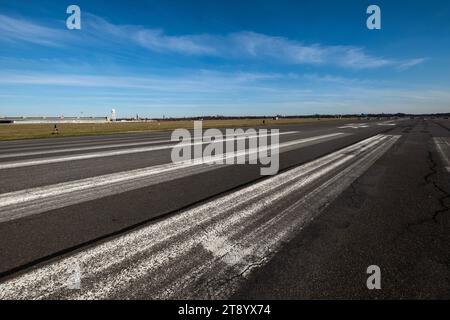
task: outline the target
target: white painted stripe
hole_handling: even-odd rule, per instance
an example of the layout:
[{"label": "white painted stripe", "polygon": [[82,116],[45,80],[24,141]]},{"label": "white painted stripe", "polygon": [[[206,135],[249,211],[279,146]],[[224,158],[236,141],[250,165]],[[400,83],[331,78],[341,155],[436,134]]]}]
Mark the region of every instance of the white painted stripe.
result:
[{"label": "white painted stripe", "polygon": [[[9,158],[29,156],[46,154],[63,153],[81,151],[95,150],[102,149],[126,147],[135,146],[145,145],[149,145],[161,143],[170,143],[170,140],[160,140],[140,142],[128,143],[115,144],[85,147],[71,148],[66,148],[46,150],[32,151],[3,154],[0,154],[0,159]],[[175,143],[177,142],[172,142]]]},{"label": "white painted stripe", "polygon": [[39,148],[65,147],[84,146],[96,144],[114,143],[130,143],[140,141],[152,141],[164,139],[169,140],[170,138],[170,132],[163,135],[147,134],[149,135],[139,135],[135,137],[118,137],[107,139],[102,138],[98,139],[99,136],[90,136],[68,137],[53,139],[46,138],[41,140],[21,140],[20,143],[16,140],[8,141],[0,141],[0,151],[10,150],[19,151],[41,149]]},{"label": "white painted stripe", "polygon": [[342,129],[346,129],[351,128],[353,129],[366,128],[370,126],[366,123],[352,123],[350,124],[346,124],[343,126],[337,128]]},{"label": "white painted stripe", "polygon": [[387,120],[389,121],[380,122],[382,123],[377,123],[378,126],[394,126],[397,124],[393,121],[395,120]]},{"label": "white painted stripe", "polygon": [[[178,142],[166,139],[162,140],[155,140],[149,141],[128,143],[112,144],[101,145],[86,147],[68,148],[60,149],[44,150],[23,152],[4,154],[0,154],[0,159],[9,158],[29,156],[47,154],[64,153],[80,151],[84,151],[106,149],[120,148],[127,147],[136,146],[157,144],[164,143],[168,143],[168,145],[164,145],[165,147],[170,148]],[[288,132],[282,132],[278,135],[289,135],[299,133],[299,131],[290,131]],[[255,137],[259,135],[236,134],[235,136],[237,137],[245,135],[248,137]],[[258,136],[260,137],[268,136],[268,134],[264,135],[263,134]],[[198,141],[200,139],[194,139],[194,141]],[[218,142],[227,140],[217,140]]]},{"label": "white painted stripe", "polygon": [[387,124],[376,124],[379,126],[394,126],[397,124],[391,123]]},{"label": "white painted stripe", "polygon": [[[377,136],[339,151],[209,202],[95,246],[22,274],[0,284],[0,299],[48,299],[59,298],[82,299],[123,298],[160,298],[165,299],[228,298],[254,269],[266,263],[279,249],[282,243],[289,240],[307,223],[332,201],[392,146],[399,136]],[[74,263],[80,266],[81,274],[81,290],[67,289],[68,271]]]},{"label": "white painted stripe", "polygon": [[[116,150],[88,153],[87,154],[63,156],[57,157],[26,160],[0,163],[0,170],[7,169],[39,165],[57,163],[71,161],[82,160],[105,157],[122,155],[140,153],[147,152],[170,149],[174,147],[174,143],[169,145],[144,147]],[[191,146],[207,144],[208,142],[198,141],[200,142],[193,142],[178,144],[178,146]],[[244,140],[248,138],[248,136],[242,136],[244,137],[228,138],[216,141],[220,142]],[[272,132],[271,134],[259,135],[259,137],[270,136],[274,135]],[[279,134],[291,134],[294,132],[285,132]]]},{"label": "white painted stripe", "polygon": [[[0,222],[7,221],[80,203],[141,188],[182,177],[218,168],[210,165],[219,161],[244,155],[248,156],[259,152],[272,151],[274,147],[270,146],[265,148],[257,148],[236,152],[231,152],[192,161],[165,164],[161,165],[104,175],[47,186],[39,187],[7,193],[0,195]],[[281,152],[292,146],[300,146],[310,143],[316,143],[343,135],[344,134],[331,134],[290,141],[278,144]]]},{"label": "white painted stripe", "polygon": [[433,138],[436,148],[438,151],[444,163],[445,168],[449,173],[450,171],[450,138],[444,137],[437,137]]}]

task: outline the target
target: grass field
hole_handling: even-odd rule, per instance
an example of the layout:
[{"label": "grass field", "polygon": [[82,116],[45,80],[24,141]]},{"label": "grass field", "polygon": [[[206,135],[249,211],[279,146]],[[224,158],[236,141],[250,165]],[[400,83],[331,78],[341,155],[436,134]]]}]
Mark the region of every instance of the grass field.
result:
[{"label": "grass field", "polygon": [[[56,135],[52,134],[53,130],[54,124],[0,124],[0,140],[32,139],[41,138],[54,138],[67,136],[100,135],[118,133],[175,130],[173,129],[184,128],[189,129],[193,128],[193,121],[182,120],[176,121],[169,120],[158,122],[120,122],[89,124],[58,124],[59,134]],[[207,120],[203,121],[203,128],[244,127],[260,126],[263,125],[263,119],[232,119],[228,120]],[[307,123],[312,124],[327,121],[339,121],[338,119],[330,118],[324,118],[319,120],[315,118],[295,118],[291,119],[282,119],[276,120],[268,119],[264,119],[266,125],[300,124]]]}]

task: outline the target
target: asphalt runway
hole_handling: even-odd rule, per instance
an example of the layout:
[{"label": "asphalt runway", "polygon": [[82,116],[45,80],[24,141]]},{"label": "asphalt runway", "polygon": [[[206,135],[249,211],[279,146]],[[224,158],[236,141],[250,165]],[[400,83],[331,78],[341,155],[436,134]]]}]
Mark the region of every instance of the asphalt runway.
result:
[{"label": "asphalt runway", "polygon": [[[275,176],[260,176],[260,165],[172,164],[170,154],[173,144],[169,132],[121,134],[115,135],[0,142],[0,299],[131,298],[139,299],[238,298],[449,298],[450,294],[449,166],[450,152],[450,120],[399,119],[387,121],[344,121],[329,123],[280,126],[280,173]],[[382,290],[368,290],[366,268],[375,263],[382,269]],[[70,288],[71,270],[80,274],[79,288]]]}]

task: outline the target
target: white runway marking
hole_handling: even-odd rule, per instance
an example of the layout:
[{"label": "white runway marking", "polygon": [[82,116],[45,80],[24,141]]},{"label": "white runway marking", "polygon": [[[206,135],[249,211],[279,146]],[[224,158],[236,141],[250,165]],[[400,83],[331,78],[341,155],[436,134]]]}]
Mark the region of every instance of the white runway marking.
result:
[{"label": "white runway marking", "polygon": [[[85,147],[84,147],[57,149],[46,150],[34,151],[21,152],[4,154],[0,154],[0,159],[5,158],[9,158],[29,156],[36,155],[46,154],[63,153],[81,151],[95,150],[113,148],[127,147],[145,145],[149,145],[161,143],[170,143],[170,140],[165,140],[157,140],[141,142],[115,144]],[[176,143],[175,141],[171,143]]]},{"label": "white runway marking", "polygon": [[450,172],[450,138],[448,137],[434,137],[433,140],[440,155],[444,163],[444,165],[447,171]]},{"label": "white runway marking", "polygon": [[[174,142],[169,139],[165,139],[163,140],[153,140],[141,142],[111,144],[109,144],[85,147],[68,148],[47,150],[32,151],[12,153],[4,154],[0,154],[0,159],[38,155],[46,154],[63,153],[81,151],[83,151],[119,148],[136,146],[157,144],[164,143],[169,143],[160,147],[170,148],[178,142]],[[287,135],[299,133],[299,131],[291,131],[287,132],[281,132],[280,135]],[[241,136],[246,134],[238,134],[234,136]],[[258,135],[249,135],[251,138]],[[263,137],[268,135],[259,135]]]},{"label": "white runway marking", "polygon": [[[60,298],[75,299],[134,298],[177,299],[226,298],[235,292],[252,271],[267,262],[279,249],[282,243],[289,240],[389,149],[399,137],[378,135],[311,162],[173,216],[74,254],[29,271],[0,284],[0,299],[51,299]],[[67,288],[68,271],[75,262],[81,269],[81,290],[71,290]]]},{"label": "white runway marking", "polygon": [[19,143],[17,140],[1,141],[0,146],[0,151],[12,150],[17,151],[21,151],[42,149],[59,147],[58,148],[70,147],[68,148],[77,147],[82,147],[90,145],[97,145],[111,143],[131,143],[139,141],[145,141],[149,142],[161,140],[170,141],[170,134],[166,133],[163,135],[157,135],[153,134],[146,137],[145,136],[129,137],[119,137],[104,139],[95,139],[100,136],[93,136],[89,140],[89,136],[83,137],[78,137],[82,139],[71,139],[74,137],[70,137],[59,139],[44,139],[36,141],[37,140],[21,140]]},{"label": "white runway marking", "polygon": [[343,126],[337,128],[342,129],[346,129],[351,128],[353,129],[366,128],[370,126],[366,123],[352,123],[350,124],[346,124]]},{"label": "white runway marking", "polygon": [[[196,174],[218,168],[210,165],[220,159],[232,158],[246,153],[253,154],[264,150],[264,148],[247,150],[237,153],[232,152],[193,161],[166,164],[110,174],[47,186],[39,187],[7,193],[0,195],[0,222],[7,221],[59,208],[141,188],[182,177]],[[344,135],[340,133],[336,133],[284,142],[279,145],[280,151],[285,151],[291,147],[298,147],[310,143],[317,143]]]},{"label": "white runway marking", "polygon": [[394,126],[397,124],[392,120],[388,120],[390,121],[386,121],[379,123],[376,124],[379,126]]},{"label": "white runway marking", "polygon": [[[48,164],[64,162],[97,158],[130,154],[147,152],[170,149],[174,147],[174,143],[169,145],[157,146],[134,148],[96,152],[78,155],[73,155],[39,159],[25,160],[16,161],[10,162],[6,162],[0,163],[0,170],[7,169]],[[240,140],[244,140],[248,137],[238,137],[236,138],[228,138],[220,140],[217,140],[217,142],[224,142],[233,140],[237,141]],[[200,142],[186,143],[182,146],[190,146],[207,144],[207,142],[199,141]],[[292,134],[297,132],[283,132],[279,134],[281,135]],[[261,137],[274,135],[272,134],[267,134],[265,135],[258,135]]]}]

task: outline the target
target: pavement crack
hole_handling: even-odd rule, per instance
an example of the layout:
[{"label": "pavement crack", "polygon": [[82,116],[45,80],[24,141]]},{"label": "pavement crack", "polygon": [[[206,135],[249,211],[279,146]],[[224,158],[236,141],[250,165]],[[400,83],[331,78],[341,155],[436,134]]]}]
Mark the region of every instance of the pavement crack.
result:
[{"label": "pavement crack", "polygon": [[[213,298],[217,298],[217,292],[222,292],[219,288],[230,287],[229,284],[237,280],[241,279],[241,280],[245,279],[245,274],[254,268],[258,268],[264,265],[274,254],[273,250],[269,250],[266,254],[260,257],[252,256],[257,259],[255,261],[247,264],[240,272],[234,273],[228,277],[218,278],[212,279],[207,281],[207,285],[205,286],[209,289],[208,297]],[[219,298],[225,298],[230,296],[234,292],[226,292],[226,294]],[[254,260],[253,258],[249,260]]]},{"label": "pavement crack", "polygon": [[432,185],[438,192],[443,195],[438,199],[441,209],[436,210],[431,218],[435,223],[439,223],[438,220],[438,216],[450,210],[450,207],[446,204],[446,200],[450,198],[450,193],[440,186],[437,183],[434,178],[438,174],[437,169],[437,164],[435,160],[431,151],[428,151],[428,159],[430,172],[424,176],[425,183]]},{"label": "pavement crack", "polygon": [[356,180],[350,185],[351,191],[350,197],[352,204],[352,206],[355,208],[359,207],[358,206],[358,200],[357,202],[358,192],[359,194],[357,187],[356,189],[356,185],[357,181]]},{"label": "pavement crack", "polygon": [[432,121],[433,123],[439,126],[445,130],[450,131],[450,128],[448,127],[447,127],[441,123],[440,122]]}]

